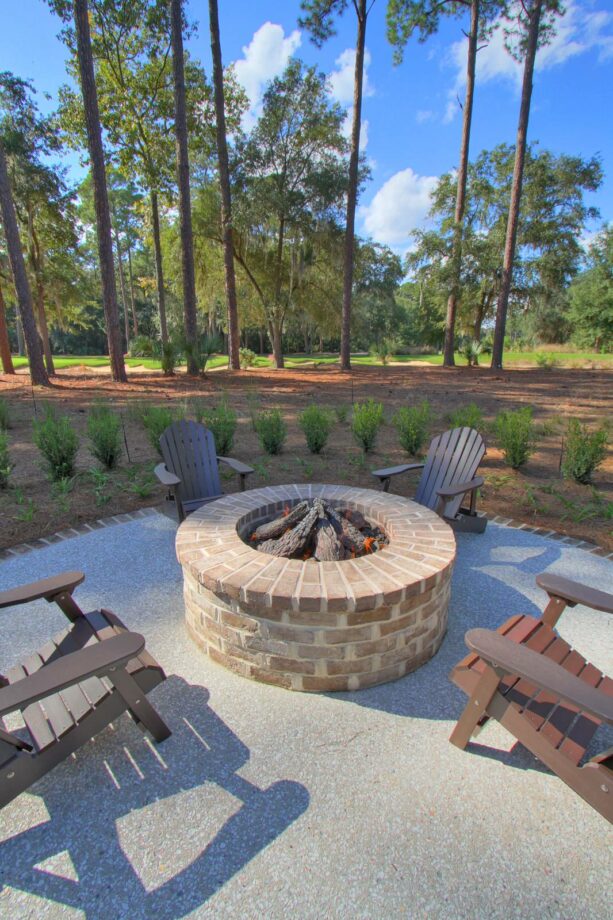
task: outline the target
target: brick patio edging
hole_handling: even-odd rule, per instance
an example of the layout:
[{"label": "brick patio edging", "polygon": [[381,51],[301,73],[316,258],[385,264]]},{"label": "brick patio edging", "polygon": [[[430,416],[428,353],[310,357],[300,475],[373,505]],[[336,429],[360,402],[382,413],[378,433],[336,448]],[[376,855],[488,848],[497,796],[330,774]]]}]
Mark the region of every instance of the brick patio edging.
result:
[{"label": "brick patio edging", "polygon": [[[95,520],[91,522],[77,525],[73,527],[0,550],[0,561],[7,560],[61,541],[79,536],[101,528],[108,527],[164,512],[167,502],[162,504]],[[536,527],[514,519],[502,517],[496,514],[484,512],[488,520],[501,526],[519,529],[562,542],[603,558],[613,559],[613,552],[588,541],[581,540],[546,528]]]},{"label": "brick patio edging", "polygon": [[38,549],[42,549],[50,545],[95,531],[162,513],[159,509],[161,505],[148,507],[99,519],[86,523],[78,524],[73,527],[0,550],[0,561],[6,560],[17,557]]}]

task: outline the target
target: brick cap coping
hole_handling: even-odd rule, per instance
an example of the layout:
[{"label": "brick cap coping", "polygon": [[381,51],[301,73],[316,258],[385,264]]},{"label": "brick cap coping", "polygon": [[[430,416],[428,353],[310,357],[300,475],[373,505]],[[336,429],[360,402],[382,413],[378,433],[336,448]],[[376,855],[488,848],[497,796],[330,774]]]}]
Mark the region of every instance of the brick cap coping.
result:
[{"label": "brick cap coping", "polygon": [[[0,550],[0,561],[11,559],[39,549],[43,549],[53,543],[83,535],[102,528],[124,523],[155,514],[163,514],[168,502],[164,502],[158,505],[147,507],[84,523],[76,524],[69,529],[53,533],[18,544]],[[493,512],[484,512],[487,520],[500,526],[516,529],[522,529],[530,533],[556,540],[588,553],[613,560],[613,552],[596,544],[543,527],[539,527],[514,519],[504,518]]]},{"label": "brick cap coping", "polygon": [[[324,484],[293,484],[259,489],[229,495],[203,506],[188,517],[177,530],[176,547],[178,562],[207,590],[262,608],[284,605],[293,610],[309,609],[323,597],[329,611],[342,604],[352,609],[395,603],[409,595],[429,590],[452,567],[456,553],[455,537],[450,527],[435,513],[408,499],[379,491]],[[302,500],[322,497],[334,505],[356,509],[387,531],[391,543],[374,554],[340,562],[289,560],[255,550],[244,542],[239,532],[252,524]]]}]

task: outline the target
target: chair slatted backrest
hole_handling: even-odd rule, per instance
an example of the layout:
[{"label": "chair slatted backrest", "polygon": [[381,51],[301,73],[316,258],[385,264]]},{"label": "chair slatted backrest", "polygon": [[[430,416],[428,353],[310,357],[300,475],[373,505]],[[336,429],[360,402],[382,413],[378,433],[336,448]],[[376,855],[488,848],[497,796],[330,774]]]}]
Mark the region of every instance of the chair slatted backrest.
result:
[{"label": "chair slatted backrest", "polygon": [[222,492],[214,438],[211,432],[202,425],[193,421],[181,420],[167,427],[160,438],[160,447],[167,469],[181,479],[181,484],[177,487],[178,499],[182,502],[186,502],[220,496]]},{"label": "chair slatted backrest", "polygon": [[[434,438],[430,445],[423,472],[414,499],[421,504],[434,510],[437,506],[439,489],[472,480],[486,451],[484,440],[476,430],[466,427],[462,427],[449,430]],[[457,515],[463,496],[459,495],[448,502],[444,510],[444,516],[452,519]]]}]

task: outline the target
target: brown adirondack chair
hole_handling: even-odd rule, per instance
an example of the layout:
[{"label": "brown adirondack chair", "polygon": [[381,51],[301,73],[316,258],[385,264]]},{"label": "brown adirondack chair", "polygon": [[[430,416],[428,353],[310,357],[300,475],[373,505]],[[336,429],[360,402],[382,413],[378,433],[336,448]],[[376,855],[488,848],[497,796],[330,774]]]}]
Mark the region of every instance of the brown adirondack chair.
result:
[{"label": "brown adirondack chair", "polygon": [[[412,463],[372,471],[372,475],[379,479],[385,492],[389,491],[392,477],[408,472],[422,470],[422,474],[414,497],[415,501],[435,511],[456,530],[482,534],[487,524],[486,516],[477,513],[476,506],[477,491],[483,484],[482,477],[475,475],[486,450],[483,438],[476,430],[466,427],[462,427],[446,431],[432,440],[424,463]],[[470,497],[468,509],[462,506],[463,499],[467,493]]]},{"label": "brown adirondack chair", "polygon": [[202,425],[190,420],[181,420],[170,425],[162,434],[159,441],[164,463],[158,464],[154,471],[160,482],[169,488],[169,497],[176,502],[179,521],[183,521],[188,514],[204,504],[221,497],[222,493],[219,471],[219,463],[225,464],[240,476],[240,490],[244,491],[246,477],[254,472],[253,468],[237,460],[217,455],[212,433]]},{"label": "brown adirondack chair", "polygon": [[[140,634],[129,632],[112,612],[103,609],[84,614],[72,597],[73,591],[84,579],[82,572],[70,572],[0,593],[0,609],[23,604],[41,598],[58,605],[70,622],[70,626],[35,653],[0,677],[0,808],[5,805],[126,711],[141,728],[148,730],[156,741],[161,742],[171,733],[145,695],[165,678],[163,670],[145,649],[145,640]],[[19,712],[25,728],[12,731],[6,729],[4,717]]]},{"label": "brown adirondack chair", "polygon": [[541,618],[520,615],[509,618],[497,631],[473,629],[466,634],[466,643],[471,652],[453,670],[450,677],[470,698],[450,738],[451,742],[462,749],[490,718],[496,719],[520,742],[609,821],[613,823],[613,748],[581,764],[588,746],[601,723],[613,724],[613,681],[588,662],[553,630],[566,606],[582,605],[613,614],[613,595],[546,572],[537,577],[537,583],[549,594],[549,602]]}]

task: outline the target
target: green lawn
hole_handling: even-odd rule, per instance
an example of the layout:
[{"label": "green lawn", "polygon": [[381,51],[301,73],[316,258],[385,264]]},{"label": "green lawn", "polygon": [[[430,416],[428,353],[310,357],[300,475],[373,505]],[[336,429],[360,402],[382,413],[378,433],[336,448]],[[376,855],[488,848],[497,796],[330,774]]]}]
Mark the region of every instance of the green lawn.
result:
[{"label": "green lawn", "polygon": [[[592,363],[613,367],[613,354],[602,354],[583,351],[579,352],[548,352],[560,366],[588,366]],[[55,367],[59,369],[82,365],[88,367],[107,367],[109,363],[107,356],[54,356]],[[314,365],[329,365],[338,363],[338,357],[331,355],[289,355],[284,359],[288,368]],[[537,352],[508,351],[504,356],[505,366],[537,366]],[[396,363],[407,363],[415,361],[438,365],[442,365],[442,355],[396,355],[392,360]],[[125,360],[128,367],[142,366],[152,370],[161,369],[161,360],[153,358],[127,357]],[[380,365],[380,361],[371,355],[360,354],[352,356],[352,364],[368,366]],[[207,362],[207,370],[226,366],[228,361],[225,355],[215,355]],[[271,367],[273,361],[263,356],[257,356],[254,367]],[[13,357],[15,368],[25,367],[28,363],[26,357]],[[465,358],[456,353],[456,363],[461,366],[466,364]],[[481,356],[481,365],[488,366],[489,356]]]}]

